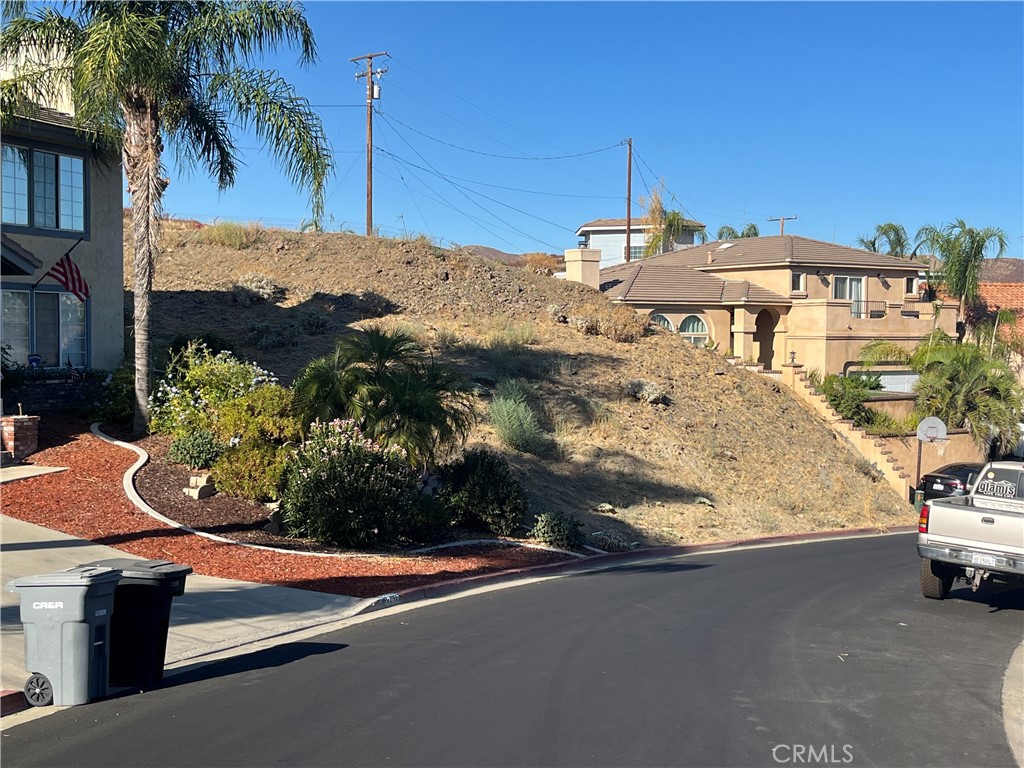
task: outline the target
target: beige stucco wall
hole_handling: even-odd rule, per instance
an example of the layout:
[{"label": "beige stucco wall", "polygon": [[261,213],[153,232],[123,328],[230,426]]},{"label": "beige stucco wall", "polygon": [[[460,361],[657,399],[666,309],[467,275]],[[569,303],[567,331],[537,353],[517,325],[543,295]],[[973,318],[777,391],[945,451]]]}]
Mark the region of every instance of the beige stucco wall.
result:
[{"label": "beige stucco wall", "polygon": [[709,335],[712,341],[718,344],[717,350],[720,354],[727,355],[729,350],[729,345],[731,321],[730,310],[726,308],[714,308],[710,309],[695,305],[682,305],[669,308],[664,306],[654,305],[632,305],[637,312],[650,316],[656,314],[664,315],[672,324],[674,329],[678,331],[679,325],[687,316],[694,315],[700,317],[708,328]]},{"label": "beige stucco wall", "polygon": [[[122,179],[120,157],[114,154],[106,164],[92,157],[87,157],[88,175],[88,200],[89,236],[74,249],[71,255],[90,287],[90,331],[91,367],[109,369],[116,368],[123,356],[124,314],[122,227]],[[3,284],[14,287],[21,285],[30,286],[49,270],[75,242],[77,236],[71,238],[21,234],[6,226],[3,232],[29,251],[43,264],[35,275],[29,277],[3,276]],[[53,278],[44,278],[39,286],[60,287]],[[66,146],[75,147],[74,134],[69,131]],[[18,142],[17,136],[5,132],[4,141]],[[52,132],[47,135],[48,142],[53,142]]]},{"label": "beige stucco wall", "polygon": [[[938,451],[938,444],[921,442],[921,475],[925,474],[945,465],[961,462],[985,462],[985,456],[977,446],[968,432],[959,431],[955,432],[951,431],[948,435],[948,439],[941,456]],[[918,442],[915,435],[882,438],[898,463],[909,471],[911,485],[915,485],[919,480],[917,473],[917,460]]]}]

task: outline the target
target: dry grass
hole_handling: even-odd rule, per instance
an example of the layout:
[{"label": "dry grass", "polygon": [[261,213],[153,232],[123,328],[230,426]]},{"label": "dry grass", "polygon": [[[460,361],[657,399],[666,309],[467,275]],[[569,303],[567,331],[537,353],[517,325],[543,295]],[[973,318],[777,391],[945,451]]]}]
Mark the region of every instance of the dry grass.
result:
[{"label": "dry grass", "polygon": [[266,235],[266,229],[260,224],[256,222],[241,224],[234,222],[218,222],[218,223],[197,229],[190,237],[194,242],[206,245],[213,245],[236,250],[245,250],[253,247],[262,242]]}]

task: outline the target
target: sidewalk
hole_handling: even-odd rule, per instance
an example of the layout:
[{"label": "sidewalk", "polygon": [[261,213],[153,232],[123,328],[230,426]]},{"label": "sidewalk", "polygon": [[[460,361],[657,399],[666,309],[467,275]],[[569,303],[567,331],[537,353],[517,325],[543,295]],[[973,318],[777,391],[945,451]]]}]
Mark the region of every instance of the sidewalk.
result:
[{"label": "sidewalk", "polygon": [[[373,600],[223,579],[192,574],[187,577],[185,594],[173,600],[165,666],[169,672],[214,654],[306,628],[339,620],[357,613]],[[133,555],[0,515],[0,654],[0,682],[4,691],[4,712],[8,711],[9,701],[18,706],[24,700],[20,693],[29,675],[24,665],[24,643],[19,614],[19,595],[7,590],[7,584],[17,578],[69,568],[85,562]]]}]

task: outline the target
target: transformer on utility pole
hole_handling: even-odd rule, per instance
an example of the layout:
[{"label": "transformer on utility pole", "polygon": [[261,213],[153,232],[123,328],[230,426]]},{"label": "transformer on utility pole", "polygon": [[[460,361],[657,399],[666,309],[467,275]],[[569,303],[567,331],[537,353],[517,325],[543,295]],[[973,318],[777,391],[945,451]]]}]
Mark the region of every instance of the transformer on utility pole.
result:
[{"label": "transformer on utility pole", "polygon": [[388,56],[388,52],[378,52],[352,58],[351,62],[355,63],[365,59],[367,63],[366,71],[355,74],[357,79],[365,77],[367,89],[366,100],[367,111],[366,118],[367,155],[366,206],[366,235],[370,236],[373,230],[372,213],[372,179],[373,137],[372,114],[373,99],[380,99],[380,92],[379,79],[388,72],[387,68],[380,68],[374,71],[372,67],[373,58],[384,56]]}]

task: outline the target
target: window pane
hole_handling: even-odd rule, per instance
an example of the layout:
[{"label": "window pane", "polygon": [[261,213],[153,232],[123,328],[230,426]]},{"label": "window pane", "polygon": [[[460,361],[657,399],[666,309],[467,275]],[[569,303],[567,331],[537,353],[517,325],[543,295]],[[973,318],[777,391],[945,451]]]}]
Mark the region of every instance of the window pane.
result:
[{"label": "window pane", "polygon": [[670,320],[661,314],[655,314],[650,317],[650,322],[666,329],[670,331],[674,330],[673,326]]},{"label": "window pane", "polygon": [[28,149],[5,144],[2,148],[2,223],[28,226]]},{"label": "window pane", "polygon": [[59,320],[58,309],[59,293],[35,293],[35,351],[41,358],[41,365],[45,367],[61,366],[59,340]]},{"label": "window pane", "polygon": [[33,151],[33,226],[44,228],[56,228],[57,224],[56,211],[57,194],[56,155],[44,152]]},{"label": "window pane", "polygon": [[13,361],[23,366],[27,364],[30,347],[29,334],[30,330],[29,319],[29,293],[25,291],[12,291],[4,290],[0,295],[0,305],[2,305],[2,325],[0,331],[3,341],[3,345],[9,347],[9,352]]},{"label": "window pane", "polygon": [[82,158],[61,156],[60,161],[61,176],[60,197],[60,225],[61,229],[84,231],[84,166]]},{"label": "window pane", "polygon": [[61,348],[61,361],[64,366],[70,361],[74,367],[85,367],[87,363],[86,320],[86,305],[69,293],[61,293],[60,298],[60,326]]},{"label": "window pane", "polygon": [[684,319],[680,327],[680,333],[695,334],[707,334],[707,329],[705,323],[699,317],[691,315]]},{"label": "window pane", "polygon": [[849,299],[849,289],[848,282],[849,278],[841,276],[835,276],[833,279],[833,299]]},{"label": "window pane", "polygon": [[791,286],[791,292],[799,292],[803,290],[803,273],[794,272],[792,273]]}]

